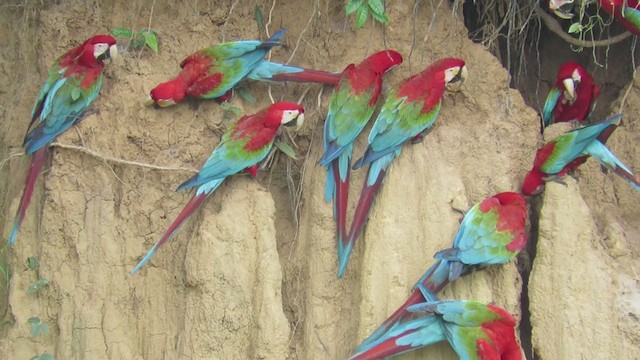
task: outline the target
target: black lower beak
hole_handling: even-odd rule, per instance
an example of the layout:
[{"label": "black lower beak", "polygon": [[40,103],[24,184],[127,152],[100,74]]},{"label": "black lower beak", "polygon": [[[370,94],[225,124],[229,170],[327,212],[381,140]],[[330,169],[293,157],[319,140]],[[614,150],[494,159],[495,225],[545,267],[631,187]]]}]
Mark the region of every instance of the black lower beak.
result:
[{"label": "black lower beak", "polygon": [[298,121],[298,118],[296,118],[284,124],[284,126],[290,127],[296,125]]}]

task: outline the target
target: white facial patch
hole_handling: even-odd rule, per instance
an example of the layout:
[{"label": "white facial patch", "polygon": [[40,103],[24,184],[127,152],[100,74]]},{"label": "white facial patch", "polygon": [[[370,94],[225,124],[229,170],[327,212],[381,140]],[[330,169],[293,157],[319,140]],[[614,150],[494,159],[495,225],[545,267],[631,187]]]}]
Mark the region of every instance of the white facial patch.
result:
[{"label": "white facial patch", "polygon": [[572,74],[572,78],[575,82],[579,83],[581,80],[581,76],[577,68]]},{"label": "white facial patch", "polygon": [[445,71],[445,83],[448,83],[456,77],[460,71],[460,67],[454,67],[446,70]]},{"label": "white facial patch", "polygon": [[300,115],[300,112],[297,110],[285,110],[284,112],[283,110],[283,115],[282,117],[281,124],[285,124],[290,122],[295,119]]},{"label": "white facial patch", "polygon": [[94,52],[93,54],[96,59],[100,56],[104,54],[109,48],[109,45],[105,43],[99,43],[94,45]]}]

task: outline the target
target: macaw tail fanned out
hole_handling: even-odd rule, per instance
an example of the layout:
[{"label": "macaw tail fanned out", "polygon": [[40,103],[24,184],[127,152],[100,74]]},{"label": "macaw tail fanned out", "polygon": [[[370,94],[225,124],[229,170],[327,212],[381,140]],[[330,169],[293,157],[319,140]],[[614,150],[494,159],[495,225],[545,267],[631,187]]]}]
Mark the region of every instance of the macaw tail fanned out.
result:
[{"label": "macaw tail fanned out", "polygon": [[144,257],[135,267],[130,273],[134,274],[140,270],[153,256],[158,248],[168,241],[183,224],[203,203],[208,196],[207,192],[206,193],[196,194],[187,204],[162,237],[147,253]]},{"label": "macaw tail fanned out", "polygon": [[361,345],[357,349],[355,354],[348,359],[353,360],[373,360],[397,355],[443,341],[446,339],[443,329],[438,318],[434,316],[425,316],[414,319],[390,329],[385,333],[378,337],[376,341]]},{"label": "macaw tail fanned out", "polygon": [[44,146],[35,152],[32,156],[28,173],[26,178],[25,185],[14,222],[9,239],[9,244],[13,246],[19,232],[20,227],[23,221],[34,190],[36,181],[48,155],[48,146]]},{"label": "macaw tail fanned out", "polygon": [[344,275],[349,257],[355,242],[362,232],[372,206],[375,199],[382,185],[385,175],[385,170],[380,170],[376,181],[370,186],[368,186],[368,180],[366,179],[356,208],[351,226],[345,245],[343,247],[344,253],[340,253],[340,246],[338,255],[339,261],[339,266],[338,277],[340,278]]}]

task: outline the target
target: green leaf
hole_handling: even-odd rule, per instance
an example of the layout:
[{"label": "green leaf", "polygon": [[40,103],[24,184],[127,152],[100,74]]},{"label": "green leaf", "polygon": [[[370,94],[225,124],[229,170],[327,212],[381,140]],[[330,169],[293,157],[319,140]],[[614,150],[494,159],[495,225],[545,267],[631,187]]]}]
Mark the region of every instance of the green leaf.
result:
[{"label": "green leaf", "polygon": [[388,22],[388,17],[386,13],[378,14],[374,12],[371,12],[372,17],[379,22],[383,24],[387,24]]},{"label": "green leaf", "polygon": [[37,355],[31,358],[31,360],[54,360],[53,356],[49,354],[46,351],[42,353],[44,354],[38,355]]},{"label": "green leaf", "polygon": [[259,5],[256,5],[255,10],[255,18],[257,25],[259,31],[263,31],[265,29],[265,25],[264,18],[262,11]]},{"label": "green leaf", "polygon": [[77,101],[81,96],[82,94],[80,88],[76,88],[78,87],[74,88],[73,88],[71,92],[71,97],[73,102]]},{"label": "green leaf", "polygon": [[368,5],[371,11],[372,15],[378,15],[383,16],[381,15],[385,14],[385,10],[383,0],[368,0]]},{"label": "green leaf", "polygon": [[288,144],[284,142],[279,141],[275,141],[274,145],[281,151],[284,153],[289,157],[295,160],[297,159],[296,153],[294,149]]},{"label": "green leaf", "polygon": [[349,15],[354,12],[363,5],[364,0],[349,0],[348,4],[347,4],[345,9],[346,11],[346,15]]},{"label": "green leaf", "polygon": [[49,282],[47,279],[41,278],[40,278],[27,289],[27,291],[30,295],[31,294],[38,292],[41,289],[49,284]]},{"label": "green leaf", "polygon": [[158,39],[157,35],[154,31],[150,30],[141,30],[140,33],[143,37],[144,39],[144,43],[151,48],[157,55],[158,51]]},{"label": "green leaf", "polygon": [[127,28],[115,28],[111,30],[111,34],[115,37],[122,37],[131,38],[133,35],[132,30]]},{"label": "green leaf", "polygon": [[359,7],[356,13],[356,22],[355,26],[357,30],[358,29],[362,27],[368,18],[369,10],[368,6],[362,6],[360,7]]},{"label": "green leaf", "polygon": [[582,31],[582,25],[579,23],[574,23],[569,27],[568,32],[571,33],[577,33]]},{"label": "green leaf", "polygon": [[241,109],[237,107],[233,106],[228,102],[223,102],[221,105],[225,112],[231,112],[238,116],[241,114]]},{"label": "green leaf", "polygon": [[32,317],[27,320],[27,322],[30,324],[38,324],[40,323],[40,319],[37,317]]},{"label": "green leaf", "polygon": [[48,333],[48,324],[47,324],[43,322],[39,322],[37,323],[33,323],[32,326],[31,331],[31,335],[34,337],[41,335],[47,335]]},{"label": "green leaf", "polygon": [[39,262],[37,258],[32,256],[27,259],[28,265],[30,269],[30,270],[35,271],[39,266]]},{"label": "green leaf", "polygon": [[254,105],[257,103],[255,99],[252,95],[248,88],[244,87],[239,87],[235,89],[240,97],[249,103]]}]

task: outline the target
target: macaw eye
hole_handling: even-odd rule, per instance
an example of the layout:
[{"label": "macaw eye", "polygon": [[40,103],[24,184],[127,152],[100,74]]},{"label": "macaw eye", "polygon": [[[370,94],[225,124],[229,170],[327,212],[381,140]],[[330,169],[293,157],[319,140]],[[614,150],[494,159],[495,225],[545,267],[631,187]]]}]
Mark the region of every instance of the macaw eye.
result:
[{"label": "macaw eye", "polygon": [[99,43],[94,45],[94,56],[96,59],[100,57],[102,55],[109,49],[109,45],[105,43]]}]

